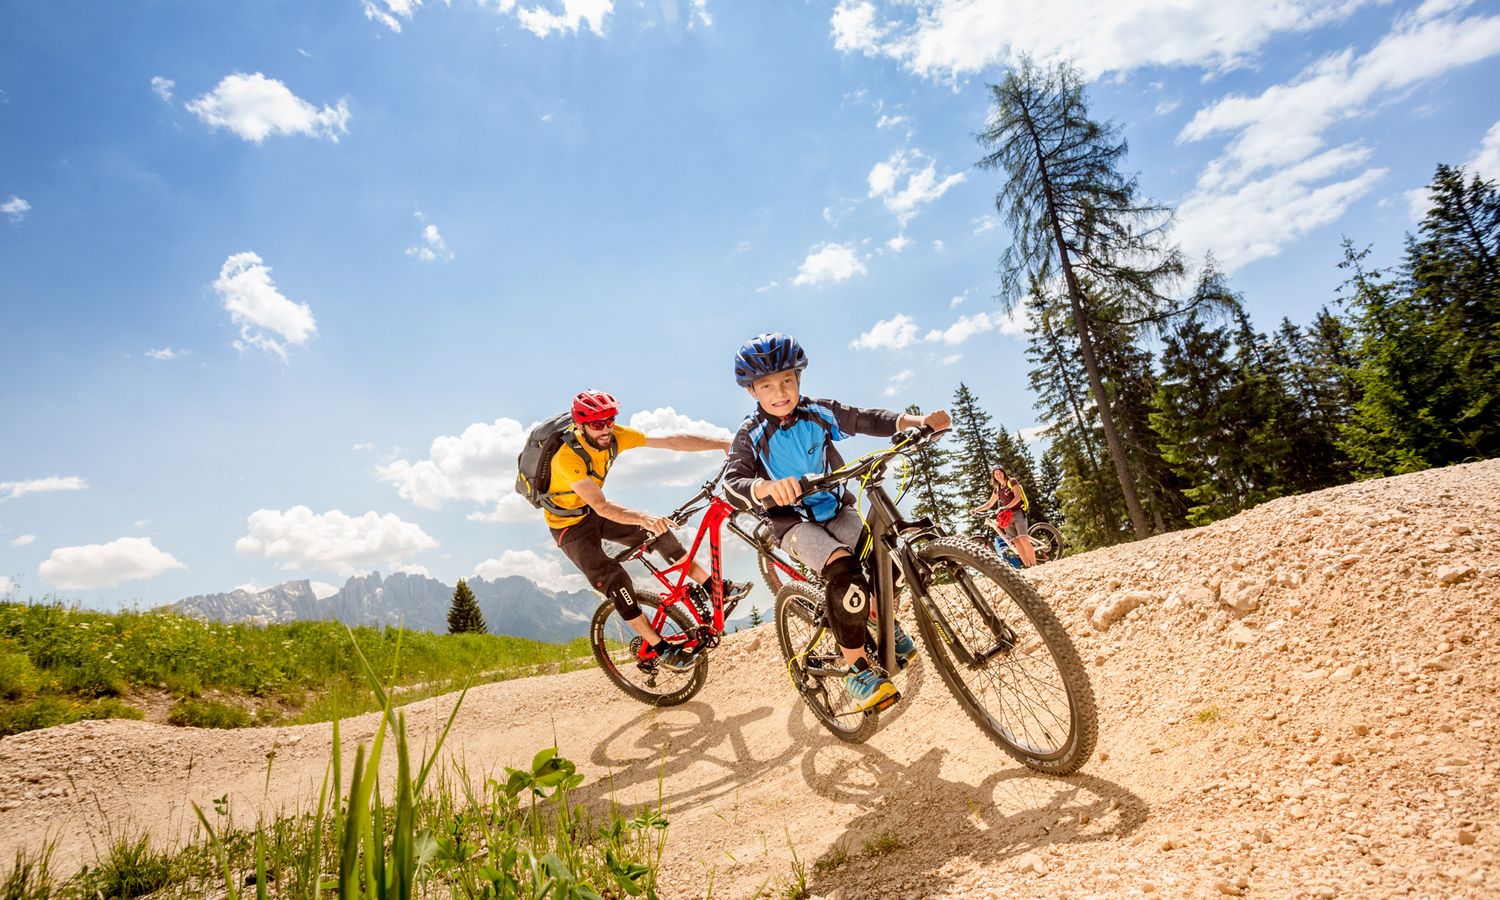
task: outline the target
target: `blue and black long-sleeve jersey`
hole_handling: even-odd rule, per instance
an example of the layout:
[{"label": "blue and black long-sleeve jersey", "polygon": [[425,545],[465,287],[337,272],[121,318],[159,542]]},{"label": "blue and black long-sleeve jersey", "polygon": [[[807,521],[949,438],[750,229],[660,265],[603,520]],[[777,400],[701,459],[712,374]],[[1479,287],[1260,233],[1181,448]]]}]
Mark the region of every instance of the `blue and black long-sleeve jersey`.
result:
[{"label": "blue and black long-sleeve jersey", "polygon": [[802,397],[791,415],[781,420],[759,408],[742,423],[729,449],[729,465],[724,482],[726,499],[737,508],[762,513],[769,519],[777,539],[799,521],[826,522],[836,514],[841,503],[853,503],[853,497],[842,489],[817,493],[790,507],[766,506],[754,499],[753,488],[756,481],[824,474],[843,465],[843,460],[833,443],[857,434],[885,437],[895,434],[900,414],[890,410],[857,408],[830,400]]}]

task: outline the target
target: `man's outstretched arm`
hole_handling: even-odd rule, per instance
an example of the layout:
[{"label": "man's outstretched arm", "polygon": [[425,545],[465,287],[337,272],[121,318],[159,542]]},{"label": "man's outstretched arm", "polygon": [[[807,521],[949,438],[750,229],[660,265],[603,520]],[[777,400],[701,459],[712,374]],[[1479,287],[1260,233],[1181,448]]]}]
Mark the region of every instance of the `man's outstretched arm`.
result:
[{"label": "man's outstretched arm", "polygon": [[727,453],[731,442],[724,439],[687,434],[648,436],[645,443],[646,447],[688,452],[716,450]]}]

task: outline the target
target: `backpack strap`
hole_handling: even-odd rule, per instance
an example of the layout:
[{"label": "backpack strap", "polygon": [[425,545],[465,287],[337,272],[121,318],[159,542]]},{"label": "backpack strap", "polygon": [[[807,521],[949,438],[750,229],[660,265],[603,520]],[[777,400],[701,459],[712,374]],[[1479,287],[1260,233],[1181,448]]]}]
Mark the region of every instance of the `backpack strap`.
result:
[{"label": "backpack strap", "polygon": [[[618,455],[619,449],[617,442],[612,441],[609,450],[608,462],[603,473],[595,471],[590,454],[585,451],[576,432],[576,425],[566,428],[563,437],[564,445],[573,451],[584,464],[586,474],[602,482],[613,462]],[[587,506],[572,508],[561,507],[552,498],[575,493],[567,490],[544,494],[541,499],[544,508],[556,516],[562,518],[574,518],[586,515],[589,510]]]}]

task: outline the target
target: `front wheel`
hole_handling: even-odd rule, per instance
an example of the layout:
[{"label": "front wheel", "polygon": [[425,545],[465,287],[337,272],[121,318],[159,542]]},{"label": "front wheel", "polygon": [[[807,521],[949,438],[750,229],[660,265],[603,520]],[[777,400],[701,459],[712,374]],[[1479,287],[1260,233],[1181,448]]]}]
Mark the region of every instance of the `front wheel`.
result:
[{"label": "front wheel", "polygon": [[1047,562],[1061,557],[1064,545],[1062,535],[1059,529],[1050,523],[1039,522],[1030,526],[1028,531],[1038,564]]},{"label": "front wheel", "polygon": [[1090,758],[1097,740],[1098,727],[1094,696],[1082,663],[1062,624],[1029,583],[986,548],[968,539],[942,538],[926,543],[919,552],[924,584],[915,604],[922,639],[948,686],[968,715],[1003,751],[1024,764],[1045,773],[1063,775],[1074,772]]},{"label": "front wheel", "polygon": [[793,582],[783,586],[776,596],[775,607],[776,631],[788,674],[794,686],[821,724],[841,740],[852,743],[862,743],[874,733],[878,725],[878,713],[857,711],[855,702],[843,684],[848,668],[832,632],[827,626],[822,607],[824,600],[821,589],[803,582]]},{"label": "front wheel", "polygon": [[[707,679],[707,658],[700,655],[693,667],[685,672],[677,672],[640,659],[642,639],[622,618],[610,600],[606,599],[594,613],[590,631],[590,643],[595,657],[606,676],[619,688],[634,699],[652,706],[673,706],[686,702],[700,691]],[[681,640],[696,627],[688,614],[677,606],[666,607],[666,616],[659,630],[661,636],[669,640]],[[661,602],[650,592],[637,589],[638,598],[650,595],[653,599],[639,599],[640,610],[650,621],[655,619]]]}]

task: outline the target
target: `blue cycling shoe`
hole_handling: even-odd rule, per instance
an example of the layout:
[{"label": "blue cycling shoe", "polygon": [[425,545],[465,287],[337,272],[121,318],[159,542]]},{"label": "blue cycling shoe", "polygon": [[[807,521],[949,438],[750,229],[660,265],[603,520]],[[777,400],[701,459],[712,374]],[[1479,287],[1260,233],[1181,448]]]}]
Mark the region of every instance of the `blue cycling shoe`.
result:
[{"label": "blue cycling shoe", "polygon": [[896,688],[888,678],[873,668],[866,668],[862,670],[851,671],[844,679],[845,688],[856,704],[856,711],[862,711],[873,708],[882,709],[894,703],[900,696]]},{"label": "blue cycling shoe", "polygon": [[895,643],[894,647],[898,668],[904,670],[915,653],[915,644],[911,637],[904,629],[899,622],[895,622]]}]

